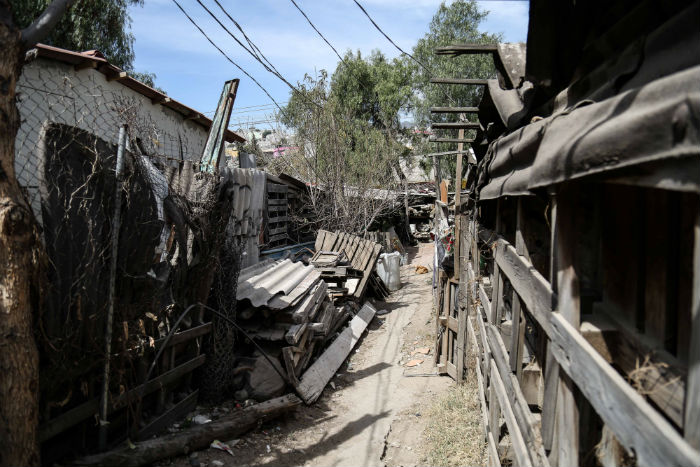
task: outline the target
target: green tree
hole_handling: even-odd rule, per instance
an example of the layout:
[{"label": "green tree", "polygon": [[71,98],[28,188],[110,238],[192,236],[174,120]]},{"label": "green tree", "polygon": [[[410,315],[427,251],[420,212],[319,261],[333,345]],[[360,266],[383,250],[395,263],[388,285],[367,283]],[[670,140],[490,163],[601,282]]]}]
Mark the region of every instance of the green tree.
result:
[{"label": "green tree", "polygon": [[[310,203],[319,228],[341,229],[350,232],[363,232],[370,228],[380,214],[392,208],[394,201],[389,190],[396,189],[398,182],[393,170],[398,156],[394,140],[387,136],[386,124],[389,120],[380,108],[379,90],[375,89],[371,67],[358,56],[345,62],[341,71],[330,80],[323,70],[316,79],[307,75],[299,85],[280,115],[282,123],[295,131],[295,146],[299,148],[286,159],[286,170],[309,182],[321,190],[312,190]],[[362,85],[352,81],[350,73],[357,73]]]},{"label": "green tree", "polygon": [[[129,7],[143,5],[144,0],[75,0],[49,35],[42,40],[46,44],[75,51],[98,50],[113,64],[125,70],[133,77],[154,88],[156,75],[148,72],[136,72],[133,67],[134,55],[133,47],[134,37],[130,30],[131,20],[128,11]],[[25,28],[46,9],[51,0],[9,0],[15,22],[19,28]]]},{"label": "green tree", "polygon": [[[488,15],[488,11],[480,9],[475,0],[458,0],[448,5],[443,1],[430,22],[428,31],[417,43],[413,50],[413,55],[425,68],[412,61],[408,62],[413,72],[414,86],[413,115],[417,126],[427,128],[431,122],[449,122],[458,121],[459,114],[430,114],[429,109],[434,106],[478,106],[483,92],[482,86],[431,84],[428,80],[435,77],[472,78],[486,79],[495,77],[495,70],[491,57],[486,55],[464,55],[453,57],[435,54],[435,47],[469,43],[485,44],[498,42],[502,40],[501,34],[490,34],[479,31],[479,26]],[[416,145],[416,150],[422,153],[447,151],[456,149],[456,143],[424,143]],[[455,172],[455,157],[445,157],[440,162],[440,176],[451,179]],[[432,168],[432,160],[428,159],[420,163],[427,172]],[[444,134],[436,136],[456,137],[456,130],[445,130]],[[473,131],[465,131],[465,138],[474,137]],[[467,114],[466,119],[476,120],[476,116]]]}]

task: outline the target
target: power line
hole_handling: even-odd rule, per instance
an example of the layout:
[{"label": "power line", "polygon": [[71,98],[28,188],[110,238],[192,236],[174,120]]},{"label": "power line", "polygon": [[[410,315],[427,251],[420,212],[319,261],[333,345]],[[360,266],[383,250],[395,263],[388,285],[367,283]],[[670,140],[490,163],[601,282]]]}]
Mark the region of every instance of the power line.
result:
[{"label": "power line", "polygon": [[[275,69],[273,71],[274,65],[272,68],[262,61],[260,57],[243,44],[218,18],[218,17],[211,12],[207,6],[203,4],[201,0],[196,0],[203,9],[226,31],[235,41],[255,59],[269,72],[277,77],[293,90],[297,89],[291,84]],[[228,17],[237,25],[238,25],[216,0],[215,1]]]},{"label": "power line", "polygon": [[[236,42],[254,58],[269,72],[276,76],[288,86],[292,91],[297,93],[308,103],[321,107],[319,104],[309,99],[306,95],[302,93],[293,85],[287,81],[277,69],[270,63],[269,67],[260,57],[245,46],[200,0],[196,0],[200,5]],[[235,24],[240,31],[243,31],[239,24],[230,16],[217,0],[214,0],[230,20],[235,23]],[[254,49],[259,50],[250,39],[245,36]],[[280,110],[282,112],[281,107]]]},{"label": "power line", "polygon": [[187,18],[214,47],[231,63],[252,80],[270,99],[277,107],[280,111],[282,110],[280,106],[270,94],[258,81],[239,65],[235,62],[217,45],[213,41],[182,7],[176,0],[172,0]]},{"label": "power line", "polygon": [[311,21],[306,14],[297,4],[295,0],[291,0],[292,3],[297,9],[304,17],[311,26],[326,43],[335,53],[341,61],[341,62],[345,63],[345,61],[338,52],[333,46],[323,35],[316,27]]},{"label": "power line", "polygon": [[427,66],[418,60],[412,55],[410,53],[406,52],[393,41],[378,25],[372,18],[361,4],[357,0],[353,0],[354,2],[362,11],[379,32],[396,48],[405,55],[409,57],[417,63],[423,68],[430,73],[433,73]]}]

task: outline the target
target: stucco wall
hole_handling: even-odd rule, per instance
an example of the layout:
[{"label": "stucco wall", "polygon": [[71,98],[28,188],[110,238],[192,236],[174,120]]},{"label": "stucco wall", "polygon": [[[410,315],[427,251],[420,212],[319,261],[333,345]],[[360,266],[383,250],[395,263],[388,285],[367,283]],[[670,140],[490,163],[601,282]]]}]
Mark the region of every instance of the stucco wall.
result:
[{"label": "stucco wall", "polygon": [[140,138],[144,151],[165,165],[171,165],[182,159],[195,160],[199,158],[207,137],[206,129],[166,107],[152,103],[150,99],[122,85],[117,81],[108,81],[105,75],[93,69],[75,70],[74,66],[46,59],[40,58],[26,64],[18,83],[18,104],[22,123],[16,139],[15,167],[18,180],[28,191],[35,215],[41,220],[39,185],[41,180],[39,155],[37,150],[42,128],[46,123],[55,122],[73,126],[86,130],[109,142],[117,144],[120,124],[127,123],[130,127],[131,135]]}]

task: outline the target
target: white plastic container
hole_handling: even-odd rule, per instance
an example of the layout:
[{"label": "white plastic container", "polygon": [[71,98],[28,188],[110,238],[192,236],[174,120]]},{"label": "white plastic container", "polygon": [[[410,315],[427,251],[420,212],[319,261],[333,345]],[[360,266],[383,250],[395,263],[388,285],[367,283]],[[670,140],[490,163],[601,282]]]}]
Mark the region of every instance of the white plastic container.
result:
[{"label": "white plastic container", "polygon": [[377,262],[376,269],[379,276],[390,291],[395,291],[401,288],[400,269],[401,254],[397,251],[392,253],[387,253],[381,254]]}]

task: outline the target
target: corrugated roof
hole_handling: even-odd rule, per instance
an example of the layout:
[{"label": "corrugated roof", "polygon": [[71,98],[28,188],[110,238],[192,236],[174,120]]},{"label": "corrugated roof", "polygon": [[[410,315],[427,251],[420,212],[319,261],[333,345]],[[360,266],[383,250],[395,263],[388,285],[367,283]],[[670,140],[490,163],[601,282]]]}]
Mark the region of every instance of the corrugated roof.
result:
[{"label": "corrugated roof", "polygon": [[[192,120],[207,129],[211,127],[212,121],[199,112],[129,76],[120,68],[109,63],[99,51],[76,52],[43,44],[38,44],[26,54],[31,57],[35,50],[36,56],[74,65],[76,69],[93,68],[103,74],[109,79],[117,82],[150,99],[154,105],[160,104],[173,110],[182,115],[186,119]],[[227,129],[225,135],[226,142],[246,142],[245,138],[237,133]]]},{"label": "corrugated roof", "polygon": [[237,295],[238,300],[249,299],[254,307],[266,306],[275,309],[284,309],[297,303],[320,278],[320,273],[311,265],[307,266],[300,262],[293,262],[288,259],[283,260],[267,260],[242,270],[239,275]]}]

